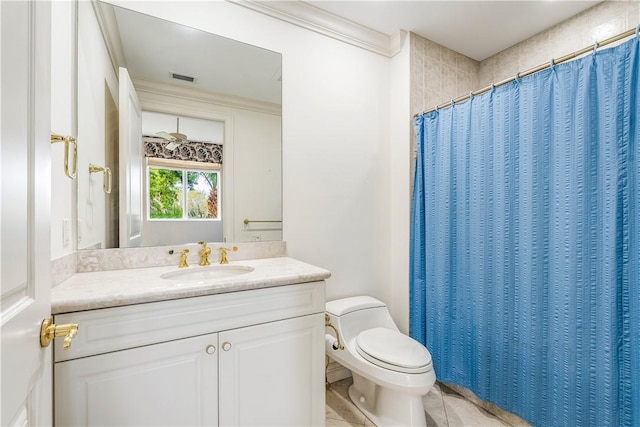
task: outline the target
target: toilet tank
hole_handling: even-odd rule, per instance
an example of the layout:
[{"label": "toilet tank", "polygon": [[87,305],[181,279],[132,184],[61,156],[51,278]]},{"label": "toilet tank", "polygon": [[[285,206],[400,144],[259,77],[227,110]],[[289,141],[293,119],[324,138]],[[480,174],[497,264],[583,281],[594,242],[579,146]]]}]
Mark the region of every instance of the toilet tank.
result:
[{"label": "toilet tank", "polygon": [[326,311],[331,314],[338,316],[341,316],[348,313],[365,309],[383,307],[387,307],[384,303],[370,296],[356,296],[330,301],[326,303]]},{"label": "toilet tank", "polygon": [[370,296],[359,296],[330,301],[326,303],[326,311],[329,315],[331,320],[334,325],[340,332],[345,341],[355,338],[361,331],[378,327],[382,327],[395,330],[398,330],[390,315],[386,306],[384,303]]}]

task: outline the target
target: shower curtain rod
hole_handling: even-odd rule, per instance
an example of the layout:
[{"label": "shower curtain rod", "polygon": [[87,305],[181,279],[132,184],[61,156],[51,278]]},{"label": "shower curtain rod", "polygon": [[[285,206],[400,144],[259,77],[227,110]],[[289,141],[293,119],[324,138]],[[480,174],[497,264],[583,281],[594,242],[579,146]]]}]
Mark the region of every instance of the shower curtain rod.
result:
[{"label": "shower curtain rod", "polygon": [[487,92],[496,87],[509,83],[518,79],[547,69],[554,65],[568,61],[591,51],[594,51],[599,48],[639,33],[640,26],[635,29],[629,30],[604,40],[601,42],[596,42],[592,45],[561,57],[557,59],[552,59],[549,63],[543,64],[523,72],[516,73],[516,76],[503,80],[499,82],[457,98],[443,104],[437,105],[433,108],[414,115],[413,118],[439,110],[467,100],[474,96]]}]

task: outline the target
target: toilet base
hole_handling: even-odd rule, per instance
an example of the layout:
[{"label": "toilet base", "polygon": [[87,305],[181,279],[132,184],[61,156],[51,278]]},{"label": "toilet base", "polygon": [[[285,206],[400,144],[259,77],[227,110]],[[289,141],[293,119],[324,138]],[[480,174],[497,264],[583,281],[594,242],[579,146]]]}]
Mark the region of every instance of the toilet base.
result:
[{"label": "toilet base", "polygon": [[354,383],[349,387],[348,394],[353,403],[378,427],[393,426],[412,426],[421,427],[426,426],[426,418],[421,395],[404,393],[379,386],[364,378],[357,374],[353,374],[353,379]]}]

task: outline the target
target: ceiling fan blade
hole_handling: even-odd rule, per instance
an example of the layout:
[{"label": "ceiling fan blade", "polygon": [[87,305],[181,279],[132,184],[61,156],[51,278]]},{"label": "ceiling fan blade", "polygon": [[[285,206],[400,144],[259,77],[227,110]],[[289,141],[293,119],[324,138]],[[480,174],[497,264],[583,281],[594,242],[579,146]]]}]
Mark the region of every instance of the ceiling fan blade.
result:
[{"label": "ceiling fan blade", "polygon": [[187,140],[187,136],[179,132],[179,116],[177,119],[177,132],[168,133],[164,131],[157,132],[155,135],[164,139],[170,142],[164,146],[166,150],[172,151],[176,149],[179,145]]},{"label": "ceiling fan blade", "polygon": [[161,131],[162,132],[157,132],[155,135],[170,141],[173,141],[177,139],[177,138],[167,132]]},{"label": "ceiling fan blade", "polygon": [[171,151],[175,150],[176,148],[180,146],[180,143],[176,141],[172,141],[165,145],[165,149]]},{"label": "ceiling fan blade", "polygon": [[181,133],[175,132],[174,133],[170,133],[170,135],[174,137],[176,139],[181,141],[185,141],[187,140],[187,136]]}]

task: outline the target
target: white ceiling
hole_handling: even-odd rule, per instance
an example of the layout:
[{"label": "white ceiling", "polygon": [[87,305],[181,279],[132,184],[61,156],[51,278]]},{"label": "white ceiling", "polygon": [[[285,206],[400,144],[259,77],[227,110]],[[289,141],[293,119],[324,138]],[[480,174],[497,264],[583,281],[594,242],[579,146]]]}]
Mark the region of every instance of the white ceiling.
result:
[{"label": "white ceiling", "polygon": [[[118,64],[126,67],[133,78],[215,93],[224,94],[281,105],[281,55],[271,51],[133,11],[102,3],[103,10],[112,8],[117,25],[109,30],[118,38],[124,57],[124,64]],[[171,78],[171,72],[195,78],[194,84]]]},{"label": "white ceiling", "polygon": [[308,0],[307,3],[390,36],[399,30],[410,31],[476,60],[480,61],[557,24],[601,2],[599,1],[558,1],[550,0],[526,1],[522,0],[500,1],[382,1],[360,0],[341,1],[323,0]]},{"label": "white ceiling", "polygon": [[[399,30],[410,31],[477,60],[484,59],[593,6],[600,1],[480,1],[394,1],[350,0],[344,1],[322,0],[294,1],[228,0],[241,6],[250,7],[267,14],[275,12],[277,17],[322,33],[325,24],[330,31],[323,33],[334,37],[331,26],[337,24],[339,31],[348,34],[353,29],[357,30],[356,36],[373,37],[378,43],[387,44]],[[254,99],[280,105],[281,99],[281,55],[276,53],[117,7],[112,7],[116,25],[110,31],[119,41],[123,55],[123,64],[135,78]],[[194,84],[174,80],[169,77],[171,72],[197,77]],[[368,27],[364,33],[359,30],[360,26]],[[105,11],[113,6],[102,4]],[[353,43],[354,37],[342,40]],[[318,24],[306,26],[315,19]],[[381,54],[390,55],[388,49]],[[278,10],[286,12],[278,15]]]}]

